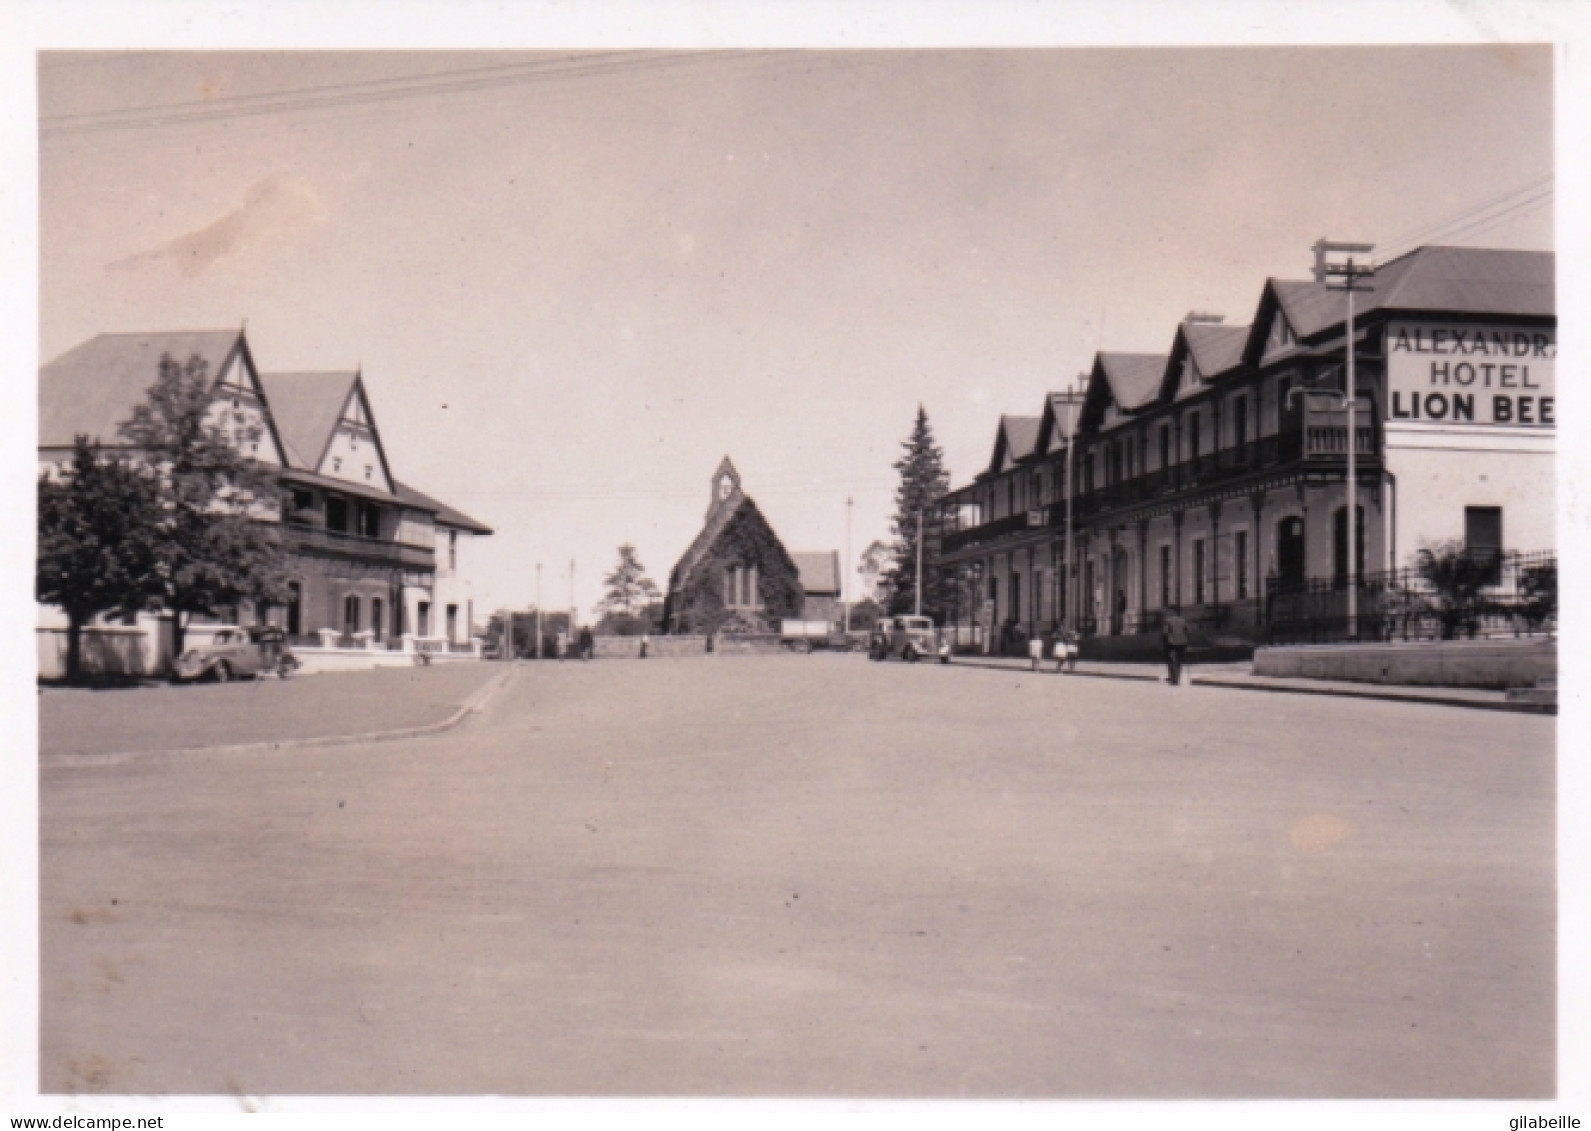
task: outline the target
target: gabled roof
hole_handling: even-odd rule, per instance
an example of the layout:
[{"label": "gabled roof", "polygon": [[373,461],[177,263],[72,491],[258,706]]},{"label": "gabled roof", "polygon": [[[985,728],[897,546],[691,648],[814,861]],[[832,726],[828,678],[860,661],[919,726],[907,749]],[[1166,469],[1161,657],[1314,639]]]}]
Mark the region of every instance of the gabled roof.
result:
[{"label": "gabled roof", "polygon": [[288,373],[261,373],[260,377],[278,424],[291,466],[312,471],[318,471],[320,461],[359,374],[355,370]]},{"label": "gabled roof", "polygon": [[1041,418],[1035,450],[1040,454],[1047,454],[1067,442],[1073,434],[1082,409],[1083,399],[1081,393],[1063,392],[1048,394]]},{"label": "gabled roof", "polygon": [[[394,480],[398,499],[405,504],[433,512],[436,524],[480,535],[492,535],[493,529],[440,501],[430,497],[407,485]],[[333,480],[338,489],[346,486],[341,480]]]},{"label": "gabled roof", "polygon": [[[1555,317],[1554,253],[1505,249],[1429,246],[1416,249],[1377,267],[1370,291],[1356,295],[1356,320],[1376,314],[1486,315],[1524,317]],[[1346,320],[1346,293],[1312,281],[1267,279],[1243,356],[1250,365],[1260,362],[1274,311],[1281,310],[1301,343],[1332,335]]]},{"label": "gabled roof", "polygon": [[686,578],[708,551],[742,507],[753,504],[748,496],[741,495],[734,497],[734,505],[711,508],[703,526],[676,564],[670,574],[670,587]]},{"label": "gabled roof", "polygon": [[1158,395],[1168,362],[1167,355],[1116,353],[1097,353],[1085,395],[1079,422],[1080,427],[1097,428],[1104,418],[1106,408],[1113,402],[1121,411],[1131,412],[1148,404]]},{"label": "gabled roof", "polygon": [[1002,415],[989,468],[992,474],[1003,470],[1007,457],[1012,464],[1018,462],[1032,455],[1036,449],[1039,433],[1040,417]]},{"label": "gabled roof", "polygon": [[1249,336],[1249,327],[1239,327],[1207,322],[1185,321],[1180,323],[1167,361],[1157,398],[1165,403],[1174,400],[1178,391],[1184,359],[1191,355],[1202,379],[1208,383],[1241,364],[1245,345]]},{"label": "gabled roof", "polygon": [[39,447],[70,447],[79,433],[113,446],[118,442],[118,425],[127,420],[158,377],[161,357],[168,354],[181,364],[196,355],[206,362],[210,378],[217,381],[235,352],[248,350],[241,329],[159,333],[99,334],[39,368]]},{"label": "gabled roof", "polygon": [[797,569],[802,588],[806,594],[838,594],[841,588],[840,579],[839,554],[835,551],[819,552],[790,552],[790,557]]}]

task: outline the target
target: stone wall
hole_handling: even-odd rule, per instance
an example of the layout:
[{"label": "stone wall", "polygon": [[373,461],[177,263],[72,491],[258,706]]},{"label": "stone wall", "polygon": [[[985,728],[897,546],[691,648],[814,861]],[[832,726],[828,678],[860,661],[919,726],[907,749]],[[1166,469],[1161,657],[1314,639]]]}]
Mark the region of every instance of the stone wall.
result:
[{"label": "stone wall", "polygon": [[1350,645],[1263,647],[1254,652],[1254,675],[1405,685],[1501,689],[1535,686],[1538,679],[1557,676],[1557,641],[1539,638],[1518,640],[1443,641]]},{"label": "stone wall", "polygon": [[[649,638],[648,657],[672,657],[705,655],[706,636],[698,635],[654,635]],[[594,637],[594,657],[600,659],[624,659],[639,658],[641,637],[636,636],[599,635]]]}]

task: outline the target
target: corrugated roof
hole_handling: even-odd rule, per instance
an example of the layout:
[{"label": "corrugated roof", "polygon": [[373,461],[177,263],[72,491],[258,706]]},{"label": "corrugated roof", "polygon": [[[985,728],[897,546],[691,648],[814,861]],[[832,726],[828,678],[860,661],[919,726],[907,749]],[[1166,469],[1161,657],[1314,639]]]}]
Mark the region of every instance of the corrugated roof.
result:
[{"label": "corrugated roof", "polygon": [[211,380],[218,379],[225,362],[243,337],[240,329],[159,333],[100,334],[42,366],[39,372],[39,447],[69,447],[79,433],[112,445],[118,442],[117,426],[128,419],[158,377],[161,358],[167,354],[183,364],[196,355],[206,362]]},{"label": "corrugated roof", "polygon": [[352,386],[358,375],[356,371],[329,371],[290,373],[261,373],[260,378],[292,467],[318,471],[318,462],[335,428]]},{"label": "corrugated roof", "polygon": [[803,589],[806,595],[840,593],[839,556],[836,551],[818,552],[791,552],[789,556],[796,566]]},{"label": "corrugated roof", "polygon": [[1149,354],[1103,353],[1097,355],[1106,377],[1113,398],[1120,409],[1130,411],[1141,407],[1157,397],[1168,360],[1168,355]]},{"label": "corrugated roof", "polygon": [[[1419,248],[1377,267],[1371,291],[1356,296],[1356,318],[1378,310],[1552,317],[1555,313],[1554,253],[1506,249],[1432,246]],[[1288,321],[1300,338],[1309,338],[1346,320],[1346,293],[1312,281],[1270,280]]]},{"label": "corrugated roof", "polygon": [[[491,535],[494,531],[484,524],[440,501],[430,497],[403,483],[394,480],[397,496],[402,502],[434,512],[436,524],[462,529],[474,534]],[[333,481],[340,485],[342,481]]]},{"label": "corrugated roof", "polygon": [[1200,373],[1207,381],[1240,364],[1250,327],[1195,322],[1184,322],[1182,330]]}]

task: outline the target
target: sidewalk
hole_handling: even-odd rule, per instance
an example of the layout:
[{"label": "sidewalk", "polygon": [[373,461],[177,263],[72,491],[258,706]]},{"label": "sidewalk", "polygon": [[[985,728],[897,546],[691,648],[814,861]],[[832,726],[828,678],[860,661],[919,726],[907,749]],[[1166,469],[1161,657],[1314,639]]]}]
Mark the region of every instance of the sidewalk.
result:
[{"label": "sidewalk", "polygon": [[405,730],[444,723],[489,682],[510,670],[509,664],[457,663],[235,682],[226,684],[160,685],[114,690],[42,689],[39,696],[40,755],[46,757],[120,754],[264,743],[299,743]]},{"label": "sidewalk", "polygon": [[[1541,714],[1556,714],[1556,708],[1534,703],[1508,702],[1507,692],[1475,689],[1393,685],[1254,676],[1248,662],[1185,666],[1184,673],[1188,684],[1239,690],[1331,696]],[[1166,671],[1164,664],[1094,662],[1078,662],[1075,671],[1061,678],[1085,677],[1165,683]],[[1028,672],[1031,666],[1029,659],[1017,657],[957,657],[951,665]],[[1041,674],[1057,675],[1053,661],[1041,668]]]}]

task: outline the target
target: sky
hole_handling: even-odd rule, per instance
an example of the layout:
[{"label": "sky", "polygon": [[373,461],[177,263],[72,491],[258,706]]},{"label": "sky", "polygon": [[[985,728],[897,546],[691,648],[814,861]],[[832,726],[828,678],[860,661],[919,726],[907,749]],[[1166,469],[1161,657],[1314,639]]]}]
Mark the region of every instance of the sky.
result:
[{"label": "sky", "polygon": [[97,333],[246,326],[262,370],[362,369],[395,475],[494,528],[462,551],[480,612],[535,602],[539,561],[545,606],[576,603],[588,613],[622,542],[632,542],[660,585],[702,522],[714,467],[727,454],[790,550],[852,550],[888,535],[896,459],[921,404],[959,485],[987,464],[1000,413],[1038,415],[1046,392],[1068,386],[1099,349],[1163,353],[1184,313],[1211,310],[1246,325],[1267,276],[1304,278],[1318,237],[1404,245],[1424,232],[1471,245],[1553,248],[1552,52],[1545,46],[497,53],[493,52],[46,53],[40,59],[40,358],[47,361]]}]

